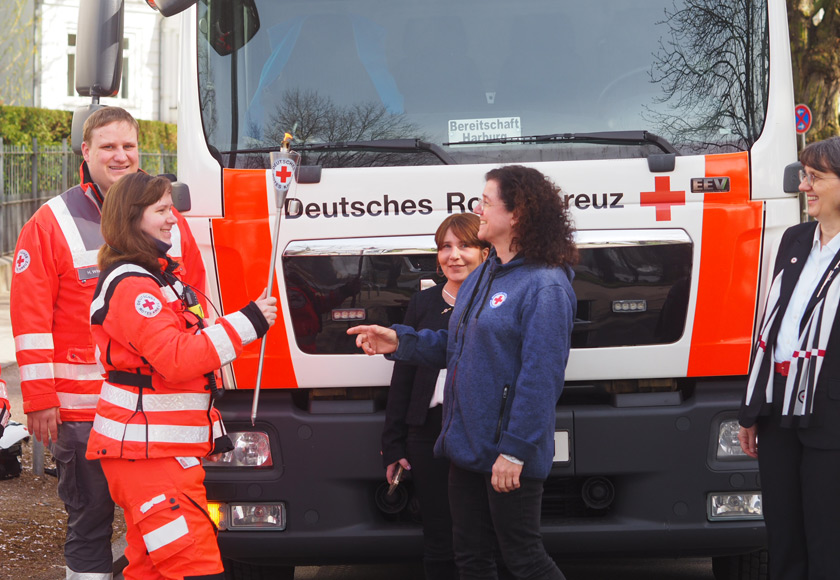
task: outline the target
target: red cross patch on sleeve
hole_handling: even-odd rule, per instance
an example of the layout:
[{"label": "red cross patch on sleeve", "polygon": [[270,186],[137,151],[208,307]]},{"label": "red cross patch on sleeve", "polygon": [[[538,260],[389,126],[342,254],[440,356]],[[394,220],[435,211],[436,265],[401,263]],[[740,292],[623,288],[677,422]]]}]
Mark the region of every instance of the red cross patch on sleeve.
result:
[{"label": "red cross patch on sleeve", "polygon": [[147,318],[151,318],[157,315],[162,310],[162,303],[154,296],[148,293],[140,293],[135,300],[135,308],[139,314]]},{"label": "red cross patch on sleeve", "polygon": [[30,256],[28,252],[24,249],[20,249],[15,259],[14,266],[15,273],[19,274],[27,269],[30,263]]}]

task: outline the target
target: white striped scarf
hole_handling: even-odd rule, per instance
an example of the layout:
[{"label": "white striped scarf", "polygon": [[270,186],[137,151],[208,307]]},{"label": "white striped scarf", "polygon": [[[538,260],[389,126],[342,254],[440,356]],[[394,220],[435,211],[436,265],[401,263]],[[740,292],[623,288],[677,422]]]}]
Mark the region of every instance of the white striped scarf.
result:
[{"label": "white striped scarf", "polygon": [[[786,381],[782,409],[782,417],[800,417],[799,426],[806,427],[814,408],[814,393],[825,356],[830,335],[840,302],[840,284],[832,284],[840,272],[840,256],[835,256],[808,303],[817,300],[804,325],[800,324],[799,349],[794,351]],[[759,338],[754,349],[752,366],[748,382],[746,400],[750,407],[763,402],[757,398],[763,393],[764,403],[773,404],[774,362],[773,347],[766,349],[769,335],[780,309],[779,299],[783,274],[783,269],[774,279],[769,292]]]}]

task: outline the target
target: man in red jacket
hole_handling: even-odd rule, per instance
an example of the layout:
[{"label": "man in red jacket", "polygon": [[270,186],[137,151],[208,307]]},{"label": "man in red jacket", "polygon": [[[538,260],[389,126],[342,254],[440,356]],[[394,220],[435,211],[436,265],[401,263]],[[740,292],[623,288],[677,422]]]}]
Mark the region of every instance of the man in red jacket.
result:
[{"label": "man in red jacket", "polygon": [[[84,160],[80,168],[80,184],[43,204],[22,229],[16,247],[10,309],[24,408],[30,433],[43,442],[48,442],[58,465],[59,482],[58,491],[68,515],[65,549],[67,579],[104,580],[112,578],[111,536],[114,506],[99,462],[85,460],[85,453],[102,382],[90,329],[90,306],[98,278],[97,253],[103,242],[100,231],[101,205],[110,188],[120,177],[139,171],[138,123],[126,110],[107,106],[94,112],[84,124],[82,151]],[[178,215],[177,227],[173,227],[171,257],[178,262],[182,280],[203,294],[206,288],[206,272],[195,241],[183,217]]]}]

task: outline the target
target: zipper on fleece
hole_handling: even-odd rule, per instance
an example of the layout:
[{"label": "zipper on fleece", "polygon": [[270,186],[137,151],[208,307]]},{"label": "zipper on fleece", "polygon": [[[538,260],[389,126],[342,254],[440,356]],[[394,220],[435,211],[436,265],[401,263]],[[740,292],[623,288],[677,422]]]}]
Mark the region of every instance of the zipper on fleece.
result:
[{"label": "zipper on fleece", "polygon": [[501,407],[498,420],[494,443],[498,443],[500,439],[504,414],[506,406],[506,401],[508,397],[509,385],[505,385],[503,389]]}]

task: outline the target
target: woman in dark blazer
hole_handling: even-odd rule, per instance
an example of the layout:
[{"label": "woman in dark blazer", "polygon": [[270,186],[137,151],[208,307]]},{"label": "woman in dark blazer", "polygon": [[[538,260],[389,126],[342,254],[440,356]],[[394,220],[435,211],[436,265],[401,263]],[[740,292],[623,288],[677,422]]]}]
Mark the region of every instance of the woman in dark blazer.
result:
[{"label": "woman in dark blazer", "polygon": [[[387,481],[391,484],[399,466],[411,471],[420,506],[424,538],[424,567],[426,580],[446,580],[458,578],[452,547],[452,526],[447,493],[449,460],[433,458],[433,446],[441,430],[443,389],[446,370],[397,362],[394,367],[386,409],[386,418],[382,436],[382,452]],[[446,278],[446,282],[417,293],[411,298],[403,324],[416,328],[437,330],[446,328],[462,282],[488,255],[488,245],[478,239],[479,217],[473,213],[452,214],[442,222],[435,235],[439,266]]]},{"label": "woman in dark blazer", "polygon": [[762,506],[768,537],[770,576],[771,580],[835,580],[840,574],[840,342],[840,279],[840,163],[840,138],[835,137],[807,146],[801,153],[800,191],[806,195],[810,221],[789,228],[782,237],[750,373],[747,391],[739,416],[741,447],[747,455],[758,458],[762,492]]}]

